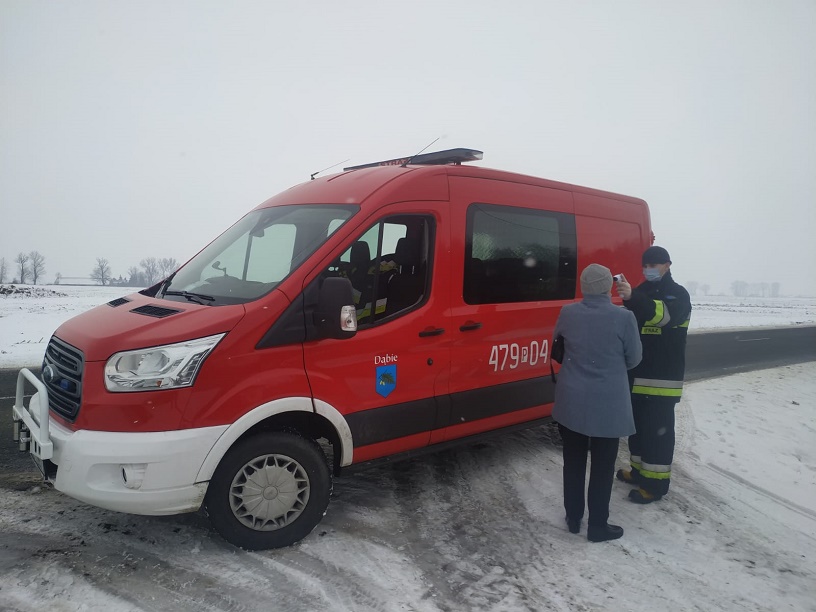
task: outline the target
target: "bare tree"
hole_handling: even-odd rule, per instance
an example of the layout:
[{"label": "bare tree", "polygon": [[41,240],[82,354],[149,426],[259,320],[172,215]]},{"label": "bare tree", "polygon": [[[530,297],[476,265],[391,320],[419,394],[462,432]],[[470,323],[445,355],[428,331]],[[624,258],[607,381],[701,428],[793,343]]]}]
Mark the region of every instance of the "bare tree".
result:
[{"label": "bare tree", "polygon": [[36,250],[30,252],[29,255],[31,263],[29,269],[32,276],[32,281],[34,285],[36,285],[45,272],[45,257]]},{"label": "bare tree", "polygon": [[770,293],[771,297],[779,297],[780,286],[780,282],[772,282],[771,285]]},{"label": "bare tree", "polygon": [[159,264],[156,258],[152,257],[141,260],[140,265],[143,271],[147,286],[153,285],[158,280],[159,272]]},{"label": "bare tree", "polygon": [[27,265],[29,260],[29,256],[21,251],[16,257],[15,262],[18,266],[19,274],[19,284],[25,284],[28,274],[29,270]]},{"label": "bare tree", "polygon": [[178,269],[179,265],[177,261],[173,258],[163,258],[158,261],[159,272],[160,278],[165,278],[173,272]]},{"label": "bare tree", "polygon": [[62,277],[61,273],[58,272],[55,277],[54,282],[55,285],[59,285],[61,281]]},{"label": "bare tree", "polygon": [[696,296],[698,286],[699,286],[698,282],[694,281],[690,281],[685,283],[685,287],[688,291],[691,296]]},{"label": "bare tree", "polygon": [[5,258],[0,258],[0,284],[4,283],[8,272],[6,263]]},{"label": "bare tree", "polygon": [[108,261],[103,258],[97,258],[96,260],[97,264],[90,276],[91,279],[96,281],[103,286],[110,283],[111,277],[111,270]]},{"label": "bare tree", "polygon": [[146,284],[143,279],[143,275],[139,268],[133,266],[128,269],[127,273],[128,277],[128,285],[133,286],[143,286]]},{"label": "bare tree", "polygon": [[748,285],[746,282],[747,287],[747,291],[742,295],[753,297],[767,297],[769,293],[770,285],[766,282],[749,283]]},{"label": "bare tree", "polygon": [[710,286],[708,284],[705,284],[701,285],[700,290],[702,291],[703,295],[708,296],[710,290]]},{"label": "bare tree", "polygon": [[740,297],[744,297],[748,295],[749,290],[749,286],[747,282],[743,281],[734,281],[731,285],[732,292],[734,296]]}]

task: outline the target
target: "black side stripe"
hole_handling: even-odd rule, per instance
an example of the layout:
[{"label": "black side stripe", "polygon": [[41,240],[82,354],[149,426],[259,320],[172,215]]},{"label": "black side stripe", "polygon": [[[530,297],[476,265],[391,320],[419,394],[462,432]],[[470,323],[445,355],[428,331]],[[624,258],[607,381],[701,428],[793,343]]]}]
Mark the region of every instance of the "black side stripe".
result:
[{"label": "black side stripe", "polygon": [[424,399],[381,407],[358,412],[348,415],[346,419],[352,434],[355,448],[428,431],[434,428],[437,404],[434,398]]},{"label": "black side stripe", "polygon": [[551,378],[542,376],[535,378],[456,393],[451,395],[452,403],[452,413],[449,425],[453,425],[508,413],[553,402],[555,389]]},{"label": "black side stripe", "polygon": [[444,396],[391,405],[350,414],[346,418],[352,434],[355,448],[468,422],[504,414],[553,402],[555,388],[550,377],[538,377],[521,381],[466,391]]}]

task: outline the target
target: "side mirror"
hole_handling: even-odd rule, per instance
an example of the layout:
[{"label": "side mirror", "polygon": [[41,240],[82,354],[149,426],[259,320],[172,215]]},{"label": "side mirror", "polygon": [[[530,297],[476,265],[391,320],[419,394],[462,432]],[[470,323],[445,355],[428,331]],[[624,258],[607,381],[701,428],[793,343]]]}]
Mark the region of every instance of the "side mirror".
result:
[{"label": "side mirror", "polygon": [[356,334],[357,328],[356,310],[354,304],[352,283],[346,278],[331,277],[324,280],[320,288],[318,303],[314,315],[314,322],[320,333],[320,337],[339,339],[351,338]]}]

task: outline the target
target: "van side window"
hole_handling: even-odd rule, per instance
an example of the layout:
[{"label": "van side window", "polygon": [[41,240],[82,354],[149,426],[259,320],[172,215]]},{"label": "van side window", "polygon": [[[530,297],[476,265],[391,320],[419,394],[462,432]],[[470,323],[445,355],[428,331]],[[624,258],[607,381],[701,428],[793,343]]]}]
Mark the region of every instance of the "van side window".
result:
[{"label": "van side window", "polygon": [[463,292],[465,302],[469,304],[484,304],[573,299],[575,295],[577,250],[574,215],[517,207],[475,203],[469,206],[467,215],[466,244]]},{"label": "van side window", "polygon": [[324,276],[343,276],[351,280],[357,312],[358,325],[362,327],[417,306],[424,302],[429,284],[434,228],[433,218],[421,215],[398,215],[382,219],[359,236],[334,264],[324,271]]}]

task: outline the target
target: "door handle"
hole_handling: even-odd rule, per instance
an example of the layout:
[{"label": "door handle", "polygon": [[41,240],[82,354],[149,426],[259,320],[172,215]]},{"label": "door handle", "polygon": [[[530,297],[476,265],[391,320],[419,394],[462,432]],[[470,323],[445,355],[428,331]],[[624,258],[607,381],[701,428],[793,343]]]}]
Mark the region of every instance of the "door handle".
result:
[{"label": "door handle", "polygon": [[436,336],[440,335],[444,333],[444,328],[427,328],[419,332],[419,337],[423,337]]},{"label": "door handle", "polygon": [[468,321],[459,327],[461,332],[468,331],[477,330],[481,328],[483,324],[480,322]]}]

